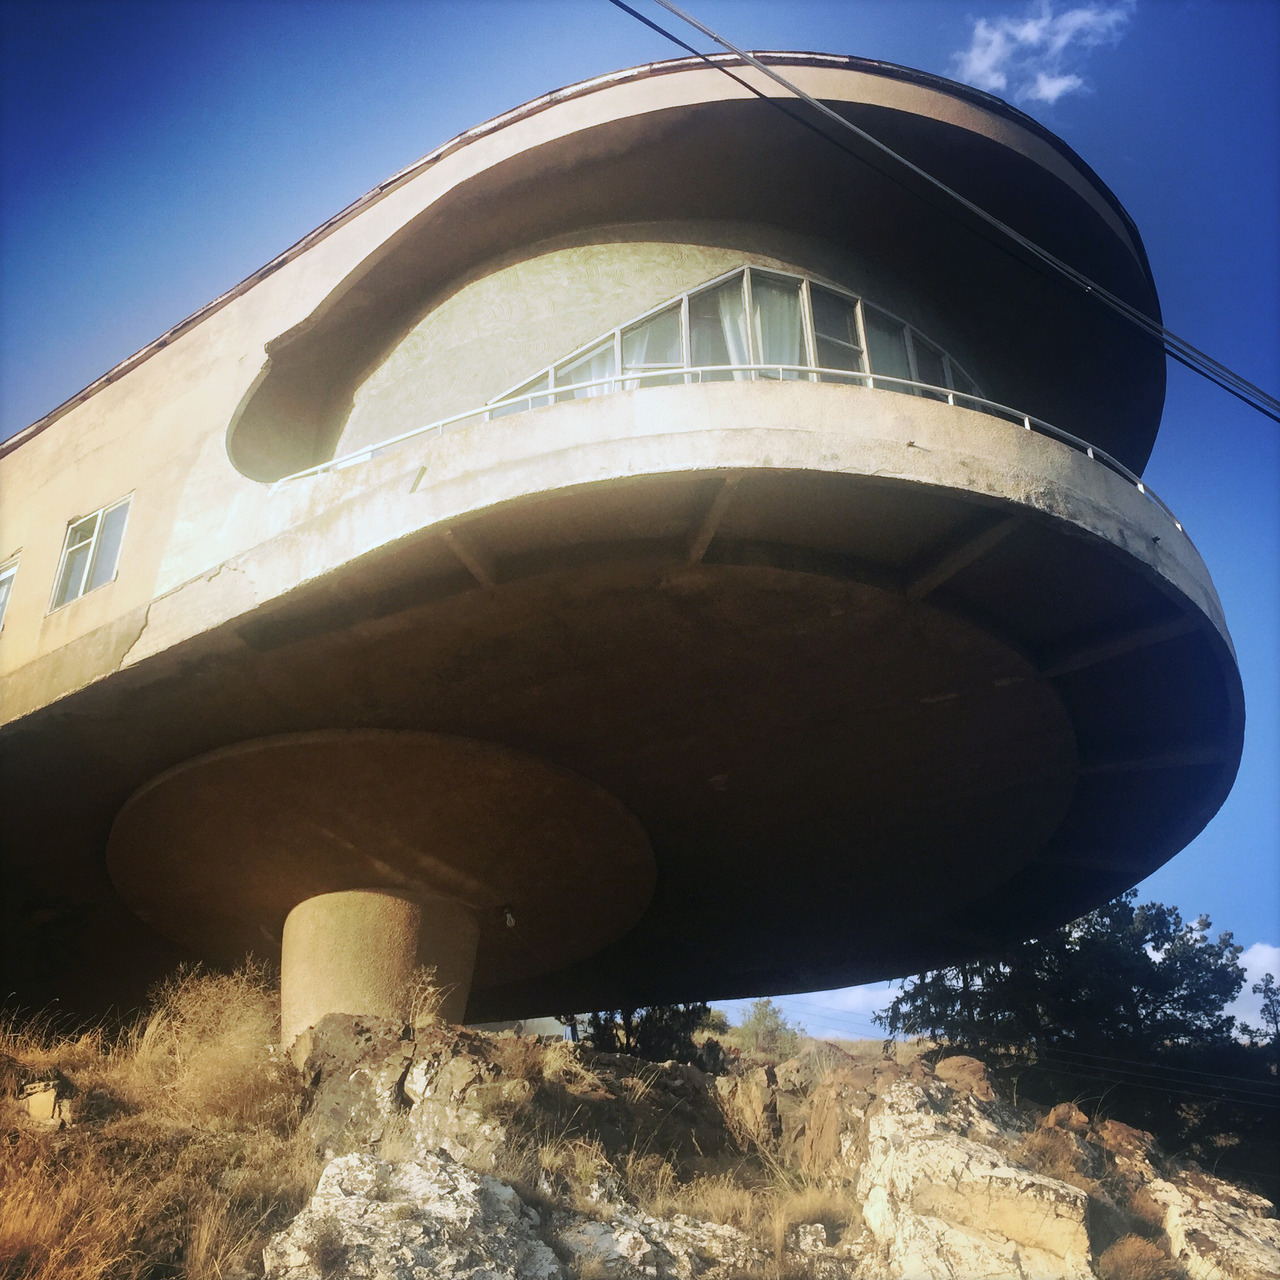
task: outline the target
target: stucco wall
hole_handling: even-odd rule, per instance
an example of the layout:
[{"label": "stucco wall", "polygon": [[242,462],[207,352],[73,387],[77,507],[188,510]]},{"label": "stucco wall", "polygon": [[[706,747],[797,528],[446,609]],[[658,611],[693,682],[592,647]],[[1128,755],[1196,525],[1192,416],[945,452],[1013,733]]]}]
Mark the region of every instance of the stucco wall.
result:
[{"label": "stucco wall", "polygon": [[618,325],[744,263],[819,277],[862,296],[907,321],[951,353],[980,382],[985,361],[968,350],[961,326],[943,311],[925,279],[907,279],[882,264],[819,240],[749,223],[704,222],[637,225],[597,229],[487,264],[435,303],[358,390],[335,454],[365,448],[414,428],[480,406]]}]

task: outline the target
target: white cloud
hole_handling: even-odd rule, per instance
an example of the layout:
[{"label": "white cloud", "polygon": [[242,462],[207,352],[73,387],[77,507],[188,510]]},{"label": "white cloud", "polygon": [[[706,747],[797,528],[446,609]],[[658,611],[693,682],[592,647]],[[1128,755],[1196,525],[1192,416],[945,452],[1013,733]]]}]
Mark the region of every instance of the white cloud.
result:
[{"label": "white cloud", "polygon": [[1064,94],[1079,89],[1084,85],[1081,76],[1073,74],[1050,75],[1044,72],[1038,72],[1033,85],[1024,92],[1023,96],[1031,100],[1042,101],[1051,104]]},{"label": "white cloud", "polygon": [[958,79],[990,92],[1011,91],[1014,99],[1054,103],[1065,94],[1082,90],[1086,82],[1076,70],[1093,47],[1119,42],[1137,0],[1116,0],[1112,3],[1095,3],[1057,11],[1054,0],[1040,0],[1025,15],[975,19],[969,48],[952,55]]},{"label": "white cloud", "polygon": [[1255,1027],[1261,1024],[1261,996],[1253,994],[1251,989],[1254,984],[1260,983],[1266,973],[1270,973],[1280,982],[1280,946],[1259,942],[1247,947],[1239,959],[1246,972],[1246,980],[1240,995],[1227,1009],[1240,1022],[1245,1022]]}]

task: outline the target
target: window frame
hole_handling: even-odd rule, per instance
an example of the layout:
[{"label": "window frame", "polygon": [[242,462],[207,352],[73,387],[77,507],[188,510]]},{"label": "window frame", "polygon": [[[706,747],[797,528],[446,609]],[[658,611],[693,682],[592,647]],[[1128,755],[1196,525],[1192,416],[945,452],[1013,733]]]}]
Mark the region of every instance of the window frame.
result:
[{"label": "window frame", "polygon": [[[842,385],[860,385],[876,390],[863,308],[868,305],[902,328],[911,382],[920,381],[914,347],[916,333],[941,354],[946,390],[964,397],[985,398],[978,384],[942,345],[889,310],[824,277],[744,262],[663,301],[621,324],[599,334],[561,358],[538,369],[487,403],[484,416],[487,421],[524,410],[511,406],[494,410],[487,406],[517,397],[522,390],[545,378],[547,388],[529,393],[530,409],[576,397],[563,394],[576,384],[557,385],[555,371],[611,340],[614,346],[614,382],[627,382],[629,373],[623,363],[622,335],[679,303],[681,339],[686,385],[699,380],[687,371],[693,368],[690,299],[739,277],[747,326],[748,364],[762,364],[751,319],[751,277],[752,271],[799,282],[802,329],[807,372],[797,372],[786,380],[824,382],[817,358],[817,339],[810,288],[813,284],[851,303],[861,346],[861,370],[838,371],[848,378]],[[911,395],[927,396],[923,389],[887,384],[883,389],[896,389]],[[972,392],[957,386],[953,368],[970,384]],[[748,380],[768,378],[767,374],[753,369]]]},{"label": "window frame", "polygon": [[0,597],[0,632],[4,627],[8,607],[12,597],[13,588],[21,557],[21,552],[0,564],[0,586],[1,588],[7,579],[10,588]]},{"label": "window frame", "polygon": [[[114,582],[118,576],[120,561],[131,513],[132,500],[135,490],[123,497],[100,508],[68,520],[64,531],[63,544],[56,571],[47,614],[59,611],[88,595]],[[96,569],[103,525],[107,517],[122,507],[126,508],[115,559],[110,576],[96,586],[86,589],[84,584],[90,581]],[[72,531],[91,519],[95,522],[91,536],[88,540],[89,550],[80,577],[79,588],[76,593],[59,602],[58,597],[62,588],[69,553],[84,546],[85,542],[69,543]]]}]

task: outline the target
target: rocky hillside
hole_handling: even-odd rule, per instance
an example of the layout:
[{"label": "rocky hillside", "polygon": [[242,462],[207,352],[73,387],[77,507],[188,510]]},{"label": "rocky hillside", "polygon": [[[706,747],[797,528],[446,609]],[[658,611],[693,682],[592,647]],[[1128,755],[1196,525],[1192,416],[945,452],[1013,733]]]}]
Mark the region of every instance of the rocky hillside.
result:
[{"label": "rocky hillside", "polygon": [[827,1045],[776,1066],[714,1077],[678,1063],[658,1065],[558,1043],[437,1026],[417,1030],[335,1015],[314,1031],[302,1054],[312,1136],[326,1161],[315,1192],[291,1225],[271,1238],[263,1254],[268,1280],[333,1280],[338,1277],[483,1280],[667,1280],[809,1276],[825,1280],[1030,1277],[1119,1280],[1251,1280],[1280,1275],[1280,1226],[1270,1202],[1162,1155],[1149,1135],[1111,1120],[1093,1124],[1070,1102],[1030,1117],[996,1095],[980,1062],[946,1057],[936,1065],[860,1060]]}]

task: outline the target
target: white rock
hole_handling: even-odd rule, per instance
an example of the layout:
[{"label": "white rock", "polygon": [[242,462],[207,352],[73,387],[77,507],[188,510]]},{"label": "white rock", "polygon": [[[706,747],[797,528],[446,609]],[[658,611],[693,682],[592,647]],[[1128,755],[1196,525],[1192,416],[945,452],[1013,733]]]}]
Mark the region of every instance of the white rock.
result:
[{"label": "white rock", "polygon": [[1270,1202],[1206,1174],[1189,1171],[1177,1176],[1175,1182],[1156,1179],[1147,1185],[1151,1196],[1165,1209],[1164,1226],[1173,1258],[1183,1266],[1191,1280],[1264,1280],[1280,1278],[1280,1221],[1261,1215],[1271,1210]]},{"label": "white rock", "polygon": [[395,1164],[356,1153],[334,1159],[326,1166],[312,1199],[286,1231],[273,1238],[263,1250],[266,1280],[344,1280],[367,1277],[379,1280],[561,1280],[565,1274],[556,1256],[536,1234],[514,1189],[444,1158],[429,1155],[409,1163]]},{"label": "white rock", "polygon": [[907,1278],[964,1277],[1071,1280],[1089,1280],[1093,1276],[1085,1217],[1087,1196],[1076,1187],[1009,1165],[994,1148],[956,1132],[958,1126],[990,1136],[998,1135],[1001,1127],[980,1113],[966,1114],[973,1105],[947,1108],[948,1098],[939,1085],[903,1078],[892,1083],[867,1114],[867,1152],[857,1183],[866,1226],[881,1249],[887,1276]]}]

